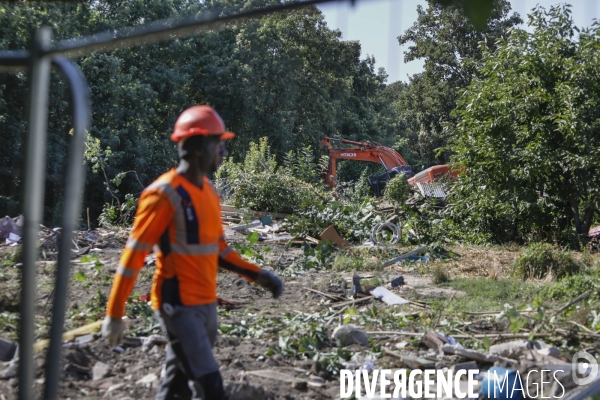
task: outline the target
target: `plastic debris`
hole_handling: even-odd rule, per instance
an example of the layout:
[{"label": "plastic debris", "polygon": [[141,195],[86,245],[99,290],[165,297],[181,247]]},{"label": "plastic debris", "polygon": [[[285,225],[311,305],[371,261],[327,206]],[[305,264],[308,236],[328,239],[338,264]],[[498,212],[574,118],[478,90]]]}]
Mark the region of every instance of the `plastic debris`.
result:
[{"label": "plastic debris", "polygon": [[370,291],[374,297],[381,300],[385,303],[389,305],[397,305],[408,304],[409,302],[385,288],[385,287],[380,286]]}]

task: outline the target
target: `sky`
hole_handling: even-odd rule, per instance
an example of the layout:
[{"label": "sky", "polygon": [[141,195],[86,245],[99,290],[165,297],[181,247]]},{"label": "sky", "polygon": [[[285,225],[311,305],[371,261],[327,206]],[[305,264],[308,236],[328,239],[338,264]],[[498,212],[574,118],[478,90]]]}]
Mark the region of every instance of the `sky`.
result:
[{"label": "sky", "polygon": [[[414,24],[417,18],[417,6],[420,5],[426,8],[426,0],[356,0],[353,7],[349,1],[328,3],[318,6],[324,14],[328,27],[341,30],[343,40],[357,40],[361,42],[363,58],[367,55],[373,55],[377,63],[377,68],[384,67],[389,76],[388,84],[398,80],[407,81],[409,76],[422,71],[423,64],[420,60],[404,63],[404,53],[407,49],[408,45],[400,47],[396,38]],[[568,4],[572,4],[572,15],[577,26],[582,27],[590,26],[594,18],[600,18],[600,3],[596,0],[568,0]],[[556,0],[521,0],[511,1],[513,12],[518,12],[523,20],[527,21],[526,14],[538,4],[547,8],[560,2]]]}]

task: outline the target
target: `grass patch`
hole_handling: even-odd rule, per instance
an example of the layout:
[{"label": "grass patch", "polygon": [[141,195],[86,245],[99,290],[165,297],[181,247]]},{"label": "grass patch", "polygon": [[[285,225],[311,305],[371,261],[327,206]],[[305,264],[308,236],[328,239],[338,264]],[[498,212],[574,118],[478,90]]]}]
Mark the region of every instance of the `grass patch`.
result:
[{"label": "grass patch", "polygon": [[506,279],[490,280],[486,278],[477,278],[473,279],[463,278],[458,278],[446,283],[440,284],[440,287],[448,287],[465,293],[464,296],[454,298],[453,305],[456,311],[500,311],[504,309],[504,304],[508,303],[514,306],[519,306],[525,304],[530,304],[539,294],[542,284],[527,282],[515,279]]},{"label": "grass patch", "polygon": [[523,252],[515,261],[513,265],[513,275],[523,280],[534,279],[558,280],[568,276],[576,274],[583,269],[583,264],[573,258],[570,252],[563,252],[558,250],[549,244],[543,243],[534,243]]}]

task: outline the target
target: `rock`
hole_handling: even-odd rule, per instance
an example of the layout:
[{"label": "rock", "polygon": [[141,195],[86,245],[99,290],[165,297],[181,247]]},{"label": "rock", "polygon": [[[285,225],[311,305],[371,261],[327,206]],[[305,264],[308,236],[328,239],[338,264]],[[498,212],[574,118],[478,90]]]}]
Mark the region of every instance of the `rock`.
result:
[{"label": "rock", "polygon": [[545,355],[556,357],[560,354],[560,350],[553,346],[547,344],[541,341],[517,340],[490,346],[488,353],[517,360],[526,352],[530,350],[533,350]]},{"label": "rock", "polygon": [[126,386],[126,383],[121,383],[119,384],[114,384],[109,387],[108,388],[106,393],[110,393],[120,389]]},{"label": "rock", "polygon": [[311,374],[316,375],[322,370],[322,366],[320,362],[316,361],[314,361],[311,366],[310,369]]},{"label": "rock", "polygon": [[16,363],[10,363],[8,367],[0,372],[0,380],[9,379],[13,378],[17,376],[18,369]]},{"label": "rock", "polygon": [[142,385],[146,387],[150,387],[157,388],[159,384],[159,379],[157,375],[153,373],[151,373],[146,375],[137,381],[136,380],[136,385]]},{"label": "rock", "polygon": [[307,388],[307,383],[308,382],[299,380],[300,381],[295,381],[291,383],[292,388],[294,388],[298,390],[303,390]]},{"label": "rock", "polygon": [[265,361],[266,364],[270,366],[279,366],[280,364],[276,361],[271,358],[267,358]]},{"label": "rock", "polygon": [[325,379],[324,379],[321,377],[314,375],[310,375],[309,378],[311,381],[319,383],[325,383]]},{"label": "rock", "polygon": [[110,375],[111,369],[107,364],[100,362],[96,362],[96,363],[93,367],[92,372],[93,380],[99,380],[104,378]]},{"label": "rock", "polygon": [[297,360],[294,362],[294,366],[307,370],[310,370],[312,367],[314,363],[313,361],[309,360]]},{"label": "rock", "polygon": [[235,359],[230,363],[229,367],[240,369],[245,369],[244,365],[243,364],[239,359]]},{"label": "rock", "polygon": [[366,332],[360,329],[355,325],[351,324],[347,324],[338,327],[333,331],[332,338],[336,340],[338,347],[343,347],[351,345],[357,343],[362,345],[368,347],[368,338]]},{"label": "rock", "polygon": [[235,382],[227,381],[224,386],[226,392],[229,396],[229,400],[245,400],[249,399],[256,400],[267,400],[271,398],[265,391],[262,387],[255,386],[245,382]]},{"label": "rock", "polygon": [[282,354],[275,354],[272,358],[276,361],[280,362],[285,360],[284,359],[284,358]]}]

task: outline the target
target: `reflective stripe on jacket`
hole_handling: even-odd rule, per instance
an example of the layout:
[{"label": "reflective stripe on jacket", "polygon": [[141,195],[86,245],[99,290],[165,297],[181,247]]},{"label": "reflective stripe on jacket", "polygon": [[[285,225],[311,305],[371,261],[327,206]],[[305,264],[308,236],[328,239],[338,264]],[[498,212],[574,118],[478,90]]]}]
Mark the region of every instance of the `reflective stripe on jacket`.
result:
[{"label": "reflective stripe on jacket", "polygon": [[224,240],[220,214],[220,197],[208,179],[204,179],[202,190],[178,174],[173,169],[160,177],[145,190],[140,197],[132,231],[121,256],[108,302],[107,315],[116,318],[124,316],[125,303],[132,290],[139,271],[144,264],[145,257],[153,250],[157,253],[156,269],[152,289],[152,308],[156,310],[165,302],[190,306],[211,303],[217,301],[216,286],[216,279],[219,266],[242,275],[250,281],[254,281],[260,268],[242,259]]}]

